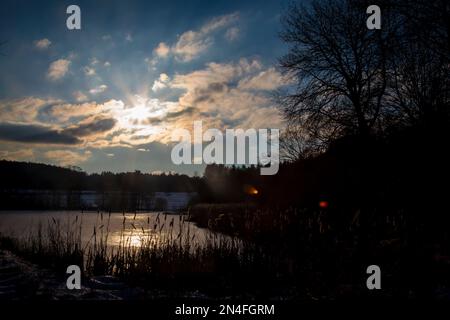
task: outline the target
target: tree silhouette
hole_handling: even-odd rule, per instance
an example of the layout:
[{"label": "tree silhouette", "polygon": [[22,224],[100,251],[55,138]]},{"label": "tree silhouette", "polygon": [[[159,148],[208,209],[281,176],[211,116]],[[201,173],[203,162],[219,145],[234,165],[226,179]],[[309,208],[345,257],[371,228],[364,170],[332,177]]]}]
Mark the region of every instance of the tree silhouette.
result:
[{"label": "tree silhouette", "polygon": [[304,159],[313,155],[318,152],[322,151],[323,144],[319,141],[315,140],[315,138],[310,136],[305,128],[295,122],[290,122],[282,132],[280,139],[280,154],[282,161],[293,162]]},{"label": "tree silhouette", "polygon": [[295,4],[290,7],[283,20],[283,29],[280,36],[290,47],[288,54],[282,57],[279,62],[284,73],[293,80],[296,88],[279,93],[281,109],[288,120],[295,121],[309,131],[309,135],[316,137],[320,140],[327,141],[349,133],[365,136],[378,129],[383,118],[383,97],[386,87],[386,57],[388,53],[387,41],[390,30],[389,25],[383,25],[383,30],[368,30],[366,26],[366,8],[363,2],[350,0],[338,1],[315,1],[309,6]]},{"label": "tree silhouette", "polygon": [[394,52],[389,58],[389,67],[391,71],[389,96],[387,102],[394,104],[401,112],[408,125],[425,123],[429,126],[434,126],[436,121],[441,121],[448,117],[450,90],[450,8],[449,2],[438,0],[433,1],[411,0],[404,3],[392,3],[392,9],[401,25],[396,31],[395,38],[391,38],[390,46],[394,48]]},{"label": "tree silhouette", "polygon": [[432,1],[418,0],[401,1],[383,0],[378,3],[382,9],[382,30],[368,30],[366,26],[367,15],[365,11],[370,2],[356,0],[326,1],[314,1],[309,5],[292,5],[284,17],[281,37],[290,47],[289,52],[279,60],[281,68],[295,83],[295,87],[279,93],[280,107],[287,121],[299,124],[308,137],[315,137],[314,142],[322,141],[326,143],[339,137],[351,134],[364,138],[374,134],[380,136],[388,130],[425,123],[430,128],[443,121],[449,121],[450,78],[450,6],[447,1],[437,0]]}]

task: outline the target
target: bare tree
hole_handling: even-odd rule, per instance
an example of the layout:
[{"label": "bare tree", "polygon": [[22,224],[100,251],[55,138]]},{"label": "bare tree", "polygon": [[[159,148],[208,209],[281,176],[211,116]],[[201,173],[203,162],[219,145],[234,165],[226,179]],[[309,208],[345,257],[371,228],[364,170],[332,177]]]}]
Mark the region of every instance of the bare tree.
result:
[{"label": "bare tree", "polygon": [[388,52],[387,40],[390,30],[389,25],[385,25],[382,30],[368,30],[366,24],[367,17],[366,10],[367,6],[364,1],[350,0],[336,1],[326,0],[324,1],[314,1],[308,6],[294,4],[290,7],[283,20],[283,30],[280,37],[290,46],[289,52],[280,59],[280,65],[286,76],[291,78],[296,85],[294,89],[280,92],[280,105],[286,119],[297,123],[308,130],[311,135],[315,135],[316,141],[328,141],[341,135],[351,133],[366,137],[373,131],[378,129],[383,118],[383,99],[387,84],[386,59]]},{"label": "bare tree", "polygon": [[281,134],[280,139],[280,155],[282,160],[288,162],[294,162],[303,159],[307,158],[321,151],[324,144],[320,141],[318,141],[310,134],[306,128],[302,126],[295,122],[288,124]]},{"label": "bare tree", "polygon": [[441,0],[410,0],[402,2],[392,2],[392,8],[401,24],[401,28],[398,28],[396,36],[390,44],[395,48],[394,54],[389,57],[390,62],[391,78],[388,102],[399,107],[407,123],[411,124],[429,122],[433,123],[438,118],[448,116],[450,101],[450,2]]}]

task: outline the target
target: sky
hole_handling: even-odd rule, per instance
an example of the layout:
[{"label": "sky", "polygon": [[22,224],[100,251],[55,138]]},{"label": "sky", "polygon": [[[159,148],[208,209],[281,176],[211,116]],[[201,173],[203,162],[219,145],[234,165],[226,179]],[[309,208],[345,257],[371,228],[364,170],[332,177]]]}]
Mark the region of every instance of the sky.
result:
[{"label": "sky", "polygon": [[[0,76],[0,159],[46,163],[62,166],[77,166],[90,173],[103,171],[122,172],[139,170],[143,172],[175,172],[189,174],[202,173],[205,165],[174,165],[169,157],[174,144],[170,134],[177,128],[193,129],[193,121],[202,121],[204,129],[213,128],[219,129],[282,128],[283,123],[273,98],[273,92],[287,84],[276,67],[278,58],[288,51],[278,36],[281,28],[280,19],[289,2],[280,0],[250,1],[239,0],[215,1],[16,1],[2,0],[0,6]],[[66,8],[73,3],[81,8],[81,30],[68,30],[66,26]]]}]

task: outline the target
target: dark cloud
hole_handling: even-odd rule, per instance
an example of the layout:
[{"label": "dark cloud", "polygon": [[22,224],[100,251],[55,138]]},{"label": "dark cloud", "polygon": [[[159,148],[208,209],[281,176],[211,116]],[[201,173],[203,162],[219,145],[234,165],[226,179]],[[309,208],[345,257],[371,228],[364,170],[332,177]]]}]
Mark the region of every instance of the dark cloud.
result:
[{"label": "dark cloud", "polygon": [[154,117],[156,118],[147,118],[144,123],[144,124],[153,125],[158,125],[164,121],[164,119],[158,118]]},{"label": "dark cloud", "polygon": [[72,145],[83,142],[78,138],[98,133],[108,131],[114,127],[116,123],[116,119],[103,118],[101,119],[94,119],[92,122],[80,124],[63,130],[60,130],[41,125],[4,123],[0,123],[0,140],[12,141],[26,143],[37,143],[60,144]]},{"label": "dark cloud", "polygon": [[188,107],[184,109],[179,111],[173,112],[169,112],[166,116],[165,118],[168,119],[172,119],[177,118],[184,115],[190,115],[194,113],[195,109],[194,107]]},{"label": "dark cloud", "polygon": [[228,88],[226,84],[224,83],[214,82],[216,83],[210,83],[207,88],[207,91],[212,92],[217,92],[215,93],[221,92],[225,92]]},{"label": "dark cloud", "polygon": [[232,119],[221,117],[220,113],[217,111],[210,111],[206,112],[204,111],[199,113],[199,116],[203,118],[204,119],[220,119],[221,122],[224,127],[233,128],[238,128],[244,119],[242,117],[240,118]]},{"label": "dark cloud", "polygon": [[136,140],[147,139],[152,135],[133,135],[128,139],[132,140]]},{"label": "dark cloud", "polygon": [[188,107],[184,109],[179,111],[171,112],[167,113],[163,118],[149,118],[146,120],[146,124],[155,125],[157,125],[164,121],[166,121],[178,118],[185,115],[191,115],[195,112],[196,108],[192,107]]},{"label": "dark cloud", "polygon": [[80,137],[86,136],[111,130],[116,124],[117,120],[110,118],[95,118],[92,122],[80,124],[76,126],[71,127],[64,130],[64,133],[75,136]]},{"label": "dark cloud", "polygon": [[69,144],[67,145],[77,144],[81,142],[77,137],[69,133],[58,130],[53,129],[45,126],[35,125],[20,124],[6,123],[0,123],[0,139],[3,140],[27,143],[37,143],[60,144]]},{"label": "dark cloud", "polygon": [[225,92],[228,90],[228,86],[224,83],[214,82],[216,83],[211,83],[205,88],[197,88],[195,91],[195,97],[193,101],[194,104],[205,102],[214,103],[214,95],[217,94]]}]

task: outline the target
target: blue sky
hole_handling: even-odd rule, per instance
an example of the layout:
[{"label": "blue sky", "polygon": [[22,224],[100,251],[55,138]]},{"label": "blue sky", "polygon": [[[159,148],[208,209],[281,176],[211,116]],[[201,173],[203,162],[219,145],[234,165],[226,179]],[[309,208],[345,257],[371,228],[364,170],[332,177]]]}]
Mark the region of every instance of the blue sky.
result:
[{"label": "blue sky", "polygon": [[[192,128],[193,121],[202,120],[206,128],[281,128],[282,122],[270,94],[285,83],[276,67],[276,59],[286,52],[286,48],[278,37],[281,15],[288,1],[165,1],[2,1],[0,13],[0,42],[5,42],[0,49],[0,149],[0,158],[13,160],[42,162],[60,165],[76,165],[89,172],[140,170],[144,172],[174,171],[191,174],[202,171],[204,166],[176,166],[170,162],[170,133],[177,128]],[[76,3],[81,9],[82,30],[67,30],[66,25],[66,7]]]}]

